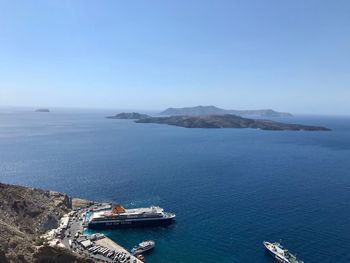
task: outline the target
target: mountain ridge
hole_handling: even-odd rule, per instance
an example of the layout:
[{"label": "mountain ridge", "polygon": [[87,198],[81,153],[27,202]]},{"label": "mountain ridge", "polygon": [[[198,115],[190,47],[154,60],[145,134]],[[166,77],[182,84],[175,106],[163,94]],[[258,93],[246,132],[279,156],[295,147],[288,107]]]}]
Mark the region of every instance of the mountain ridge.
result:
[{"label": "mountain ridge", "polygon": [[245,117],[255,117],[259,118],[266,117],[290,117],[294,116],[290,113],[284,112],[279,112],[271,109],[253,110],[228,110],[217,107],[213,105],[203,106],[199,105],[199,106],[190,107],[176,108],[168,108],[158,114],[163,115],[175,116],[186,115],[190,116],[205,115],[220,115],[231,114],[240,116]]}]

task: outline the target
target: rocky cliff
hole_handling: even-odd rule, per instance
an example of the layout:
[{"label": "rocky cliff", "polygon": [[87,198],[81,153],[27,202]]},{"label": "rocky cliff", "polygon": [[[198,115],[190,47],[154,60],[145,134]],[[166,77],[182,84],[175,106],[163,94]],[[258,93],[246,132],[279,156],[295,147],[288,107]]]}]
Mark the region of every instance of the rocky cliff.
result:
[{"label": "rocky cliff", "polygon": [[38,189],[4,184],[0,183],[0,262],[20,262],[27,263],[36,262],[40,263],[51,262],[91,262],[93,261],[82,258],[66,249],[44,246],[40,236],[48,230],[57,227],[60,219],[63,215],[71,210],[72,206],[72,199],[65,194]]}]

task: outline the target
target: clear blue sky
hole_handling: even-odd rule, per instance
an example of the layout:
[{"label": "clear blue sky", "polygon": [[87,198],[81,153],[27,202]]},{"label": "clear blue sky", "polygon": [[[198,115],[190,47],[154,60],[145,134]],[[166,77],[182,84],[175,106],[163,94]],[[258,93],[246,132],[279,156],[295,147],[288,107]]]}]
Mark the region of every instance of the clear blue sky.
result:
[{"label": "clear blue sky", "polygon": [[201,0],[151,1],[93,1],[88,0],[26,1],[0,0],[0,105],[27,106],[47,106],[149,109],[161,109],[173,106],[215,105],[226,108],[241,109],[272,108],[296,113],[329,114],[350,113],[350,0],[247,0],[209,1]]}]

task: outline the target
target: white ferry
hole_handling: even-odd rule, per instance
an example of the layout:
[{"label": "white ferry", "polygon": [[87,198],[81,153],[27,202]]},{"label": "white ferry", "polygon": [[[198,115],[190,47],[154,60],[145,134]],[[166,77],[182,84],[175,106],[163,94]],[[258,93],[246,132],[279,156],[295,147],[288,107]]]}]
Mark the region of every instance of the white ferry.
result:
[{"label": "white ferry", "polygon": [[166,212],[161,208],[156,206],[152,206],[147,208],[126,209],[119,205],[115,205],[110,211],[105,211],[93,212],[89,219],[87,224],[88,228],[93,229],[121,228],[141,227],[154,226],[165,226],[169,225],[173,222],[175,218],[175,214]]},{"label": "white ferry", "polygon": [[280,243],[274,242],[276,243],[272,243],[265,241],[264,240],[263,244],[265,248],[274,259],[281,263],[305,263],[301,260],[298,260],[296,256],[292,254],[286,249],[284,249]]}]

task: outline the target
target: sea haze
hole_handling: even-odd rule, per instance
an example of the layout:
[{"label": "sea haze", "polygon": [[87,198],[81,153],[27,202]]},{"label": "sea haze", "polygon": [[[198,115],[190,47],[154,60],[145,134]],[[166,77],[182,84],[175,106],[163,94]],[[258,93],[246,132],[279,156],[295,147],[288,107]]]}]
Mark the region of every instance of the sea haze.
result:
[{"label": "sea haze", "polygon": [[264,251],[262,241],[281,241],[307,263],[331,262],[350,263],[350,240],[350,117],[294,117],[282,121],[325,126],[334,130],[330,132],[265,131],[249,129],[192,129],[156,124],[138,124],[130,120],[114,120],[103,118],[117,113],[112,111],[87,111],[83,112],[54,110],[50,113],[37,113],[26,110],[0,110],[0,182],[38,187],[65,192],[72,196],[102,201],[118,202],[127,207],[158,205],[177,214],[177,222],[168,228],[122,230],[104,232],[128,249],[143,240],[150,239],[156,240],[156,249],[146,258],[148,262],[166,263],[177,262],[274,262]]}]

